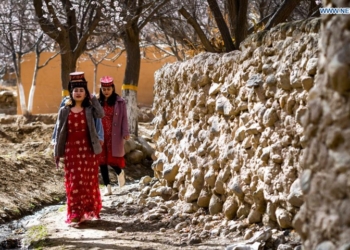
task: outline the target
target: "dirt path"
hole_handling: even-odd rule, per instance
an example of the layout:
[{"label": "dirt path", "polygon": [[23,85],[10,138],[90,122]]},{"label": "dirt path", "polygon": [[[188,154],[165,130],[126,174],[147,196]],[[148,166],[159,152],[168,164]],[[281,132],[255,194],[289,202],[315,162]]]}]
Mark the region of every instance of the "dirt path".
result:
[{"label": "dirt path", "polygon": [[181,233],[175,231],[169,214],[165,214],[160,218],[156,220],[144,219],[147,212],[147,207],[135,204],[140,193],[138,189],[139,184],[128,184],[121,189],[117,187],[113,188],[115,194],[111,196],[103,196],[103,208],[101,212],[101,219],[94,221],[86,221],[76,228],[67,226],[64,222],[65,218],[65,206],[42,217],[37,226],[29,225],[37,230],[28,230],[26,238],[32,241],[31,246],[37,249],[49,249],[53,250],[64,249],[121,249],[125,250],[130,249],[158,249],[162,250],[175,249],[223,249],[230,243],[229,239],[215,237],[194,245],[189,242],[190,229],[183,229]]}]

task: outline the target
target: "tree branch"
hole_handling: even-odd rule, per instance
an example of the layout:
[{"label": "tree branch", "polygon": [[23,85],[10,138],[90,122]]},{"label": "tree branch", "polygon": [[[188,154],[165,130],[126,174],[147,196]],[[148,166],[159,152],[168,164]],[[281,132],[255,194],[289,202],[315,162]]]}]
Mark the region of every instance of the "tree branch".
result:
[{"label": "tree branch", "polygon": [[228,28],[223,17],[216,0],[207,0],[209,7],[213,14],[219,30],[223,39],[225,45],[226,51],[227,52],[233,51],[235,48]]},{"label": "tree branch", "polygon": [[181,7],[181,9],[179,9],[179,12],[187,21],[194,29],[198,35],[201,41],[205,48],[208,52],[216,52],[215,50],[208,39],[203,31],[200,27],[196,20],[190,15],[184,7]]},{"label": "tree branch", "polygon": [[275,13],[265,26],[265,30],[267,30],[275,26],[280,23],[284,22],[288,18],[295,8],[300,2],[302,0],[284,0],[282,4]]}]

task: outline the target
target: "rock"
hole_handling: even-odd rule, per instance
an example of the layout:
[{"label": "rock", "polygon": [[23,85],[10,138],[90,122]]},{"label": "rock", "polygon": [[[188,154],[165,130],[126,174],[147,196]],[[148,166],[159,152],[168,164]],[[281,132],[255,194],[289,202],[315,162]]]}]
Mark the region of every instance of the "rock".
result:
[{"label": "rock", "polygon": [[265,242],[269,240],[271,238],[272,234],[272,230],[270,228],[266,228],[261,231],[255,232],[253,236],[248,240],[245,242],[250,244],[256,242]]},{"label": "rock", "polygon": [[221,84],[216,83],[212,83],[210,88],[209,91],[209,95],[216,95],[219,91],[221,87]]},{"label": "rock", "polygon": [[278,117],[276,113],[276,110],[272,109],[267,109],[263,117],[263,123],[266,127],[270,127],[273,126],[278,119]]},{"label": "rock", "polygon": [[214,215],[219,213],[222,212],[222,208],[223,204],[222,201],[217,195],[213,194],[211,197],[209,205],[209,211],[211,215]]},{"label": "rock", "polygon": [[142,151],[138,150],[134,150],[132,151],[125,156],[126,159],[129,163],[134,164],[141,163],[142,161],[145,157],[145,156]]},{"label": "rock", "polygon": [[288,228],[292,228],[292,217],[290,213],[285,210],[281,208],[277,208],[276,211],[276,215],[277,221],[280,227],[284,229]]},{"label": "rock", "polygon": [[162,215],[158,213],[153,213],[149,215],[148,219],[152,221],[159,220],[162,218]]},{"label": "rock", "polygon": [[276,77],[273,75],[268,75],[266,78],[266,85],[268,86],[272,86],[276,85],[277,81]]},{"label": "rock", "polygon": [[132,151],[136,149],[136,144],[133,138],[130,139],[124,142],[124,146],[125,154],[127,154]]},{"label": "rock", "polygon": [[307,73],[311,76],[315,75],[317,70],[318,58],[310,58],[308,62],[306,68]]},{"label": "rock", "polygon": [[215,171],[213,169],[209,169],[205,175],[204,178],[205,182],[208,186],[212,188],[213,187],[215,186],[216,178]]},{"label": "rock", "polygon": [[204,187],[201,191],[198,198],[197,202],[198,206],[203,207],[208,207],[210,202],[211,195],[206,187]]},{"label": "rock", "polygon": [[231,196],[230,195],[224,203],[223,206],[223,212],[226,218],[230,220],[234,218],[236,215],[238,208],[238,204],[236,200]]},{"label": "rock", "polygon": [[291,89],[292,87],[290,83],[290,73],[288,69],[284,69],[277,73],[277,80],[279,85],[282,89],[287,91]]},{"label": "rock", "polygon": [[300,207],[303,203],[303,194],[300,185],[300,179],[296,179],[291,186],[289,195],[288,195],[287,199],[290,204],[296,207]]},{"label": "rock", "polygon": [[317,244],[316,250],[335,250],[336,248],[336,246],[330,241],[325,241],[323,242],[318,245]]},{"label": "rock", "polygon": [[253,230],[249,229],[247,230],[246,231],[243,238],[245,239],[243,240],[247,240],[253,237],[254,233]]},{"label": "rock", "polygon": [[197,200],[201,191],[200,189],[194,189],[196,188],[192,185],[189,185],[187,188],[187,189],[185,193],[185,198],[184,196],[185,201],[191,203],[189,202],[193,202]]},{"label": "rock", "polygon": [[210,231],[210,235],[214,237],[216,237],[220,235],[220,229],[214,229]]},{"label": "rock", "polygon": [[306,194],[309,192],[310,188],[310,184],[312,176],[312,171],[309,169],[307,169],[303,171],[300,178],[300,185],[301,189],[305,195]]},{"label": "rock", "polygon": [[285,244],[282,244],[278,245],[278,246],[277,250],[293,250],[293,247],[289,245]]},{"label": "rock", "polygon": [[230,245],[225,248],[225,250],[259,250],[261,245],[261,243],[260,242],[256,242],[252,244],[241,243],[237,243]]},{"label": "rock", "polygon": [[145,157],[152,158],[152,156],[155,151],[155,149],[149,145],[149,143],[142,137],[138,137],[137,139],[138,141],[141,145],[141,151],[144,153]]},{"label": "rock", "polygon": [[249,213],[248,217],[248,221],[250,224],[257,223],[261,222],[262,218],[262,216],[261,212],[256,209],[252,207]]},{"label": "rock", "polygon": [[256,74],[252,76],[247,82],[246,86],[249,87],[258,87],[263,84],[263,82],[262,78],[260,74]]},{"label": "rock", "polygon": [[193,245],[201,243],[202,241],[199,235],[195,234],[191,236],[188,242],[189,245]]},{"label": "rock", "polygon": [[144,185],[148,185],[152,180],[153,179],[149,176],[145,176],[141,178],[139,182],[140,184]]},{"label": "rock", "polygon": [[180,231],[184,228],[187,227],[187,222],[180,222],[182,223],[178,223],[175,227],[175,231],[179,232]]},{"label": "rock", "polygon": [[314,81],[312,77],[310,76],[302,76],[301,79],[301,83],[304,90],[308,91],[313,87],[314,83]]},{"label": "rock", "polygon": [[164,179],[168,181],[169,182],[173,182],[175,180],[175,176],[177,175],[179,167],[178,164],[174,163],[170,164],[166,164],[164,165],[163,174]]}]

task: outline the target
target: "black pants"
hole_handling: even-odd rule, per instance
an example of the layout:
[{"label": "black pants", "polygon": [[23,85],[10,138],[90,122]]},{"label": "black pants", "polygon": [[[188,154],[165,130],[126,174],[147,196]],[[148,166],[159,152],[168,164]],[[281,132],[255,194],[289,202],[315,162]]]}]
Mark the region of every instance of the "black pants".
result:
[{"label": "black pants", "polygon": [[[108,165],[100,165],[100,170],[104,184],[104,185],[108,186],[106,185],[110,184],[109,174],[108,169]],[[117,166],[111,166],[117,174],[118,175],[120,174],[122,170]]]}]

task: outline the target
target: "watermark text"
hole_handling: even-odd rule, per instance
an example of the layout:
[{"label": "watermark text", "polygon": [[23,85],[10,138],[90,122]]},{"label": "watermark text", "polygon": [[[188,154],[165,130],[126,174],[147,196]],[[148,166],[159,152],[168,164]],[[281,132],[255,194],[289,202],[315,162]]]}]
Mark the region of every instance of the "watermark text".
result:
[{"label": "watermark text", "polygon": [[341,14],[350,14],[350,8],[319,8],[320,14],[323,15],[328,14],[332,15]]}]

